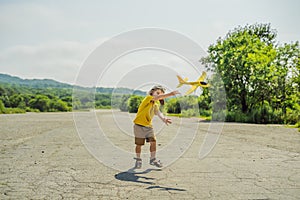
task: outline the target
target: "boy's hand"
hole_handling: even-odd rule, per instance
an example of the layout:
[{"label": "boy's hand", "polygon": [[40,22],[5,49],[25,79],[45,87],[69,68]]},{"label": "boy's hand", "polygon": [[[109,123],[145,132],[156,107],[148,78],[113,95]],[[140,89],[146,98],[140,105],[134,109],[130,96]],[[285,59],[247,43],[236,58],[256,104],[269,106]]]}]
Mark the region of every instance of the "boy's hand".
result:
[{"label": "boy's hand", "polygon": [[168,125],[172,123],[171,119],[167,118],[164,118],[164,122],[167,126]]},{"label": "boy's hand", "polygon": [[174,95],[180,94],[180,92],[176,90],[177,91],[173,91],[172,90],[171,95],[176,96]]}]

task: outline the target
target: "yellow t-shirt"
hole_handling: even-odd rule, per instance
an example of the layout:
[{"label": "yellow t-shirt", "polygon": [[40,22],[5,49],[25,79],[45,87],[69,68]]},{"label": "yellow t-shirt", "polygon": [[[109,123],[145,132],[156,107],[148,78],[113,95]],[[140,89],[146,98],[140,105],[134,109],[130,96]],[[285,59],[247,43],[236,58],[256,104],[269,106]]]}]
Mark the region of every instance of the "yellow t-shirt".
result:
[{"label": "yellow t-shirt", "polygon": [[153,96],[146,96],[141,103],[138,109],[138,111],[134,120],[134,123],[140,125],[150,127],[152,127],[152,120],[154,116],[155,113],[156,115],[159,109],[159,105],[158,101],[153,101]]}]

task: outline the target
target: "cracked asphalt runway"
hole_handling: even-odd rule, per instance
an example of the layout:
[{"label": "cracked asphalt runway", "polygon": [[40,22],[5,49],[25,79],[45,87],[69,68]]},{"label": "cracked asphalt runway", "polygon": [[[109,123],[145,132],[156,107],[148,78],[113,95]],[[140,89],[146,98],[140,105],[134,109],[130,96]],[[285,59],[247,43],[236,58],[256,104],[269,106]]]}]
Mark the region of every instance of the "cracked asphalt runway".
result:
[{"label": "cracked asphalt runway", "polygon": [[[300,134],[297,129],[289,128],[278,125],[265,125],[230,123],[225,123],[219,141],[211,153],[201,161],[198,156],[200,147],[210,123],[202,122],[195,118],[186,119],[172,118],[174,124],[163,128],[163,134],[158,136],[158,148],[162,148],[170,139],[170,135],[179,128],[181,119],[185,122],[199,123],[199,129],[192,144],[185,153],[172,164],[160,170],[149,165],[148,160],[144,161],[142,169],[138,170],[131,169],[120,171],[107,167],[90,154],[80,140],[75,127],[72,113],[29,113],[25,114],[0,115],[0,141],[1,145],[0,182],[0,199],[163,199],[261,199],[299,199],[300,195]],[[111,129],[111,141],[128,151],[134,151],[133,137],[118,135],[121,131]],[[99,121],[109,119],[108,111],[97,111],[96,115]],[[110,130],[110,123],[103,123],[104,128]],[[148,151],[148,145],[143,148],[143,152]],[[129,158],[130,162],[134,165],[134,160]],[[119,111],[118,115],[126,115]],[[133,127],[129,122],[128,127]],[[111,152],[102,152],[108,154]]]}]

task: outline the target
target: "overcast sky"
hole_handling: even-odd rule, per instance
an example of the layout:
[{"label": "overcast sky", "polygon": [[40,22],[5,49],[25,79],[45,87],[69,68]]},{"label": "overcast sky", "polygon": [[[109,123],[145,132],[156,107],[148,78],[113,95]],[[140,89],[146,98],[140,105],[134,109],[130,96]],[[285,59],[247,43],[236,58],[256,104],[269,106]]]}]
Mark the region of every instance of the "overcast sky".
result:
[{"label": "overcast sky", "polygon": [[300,1],[296,0],[205,0],[182,1],[176,0],[155,0],[147,1],[139,0],[83,1],[76,0],[64,1],[48,0],[50,1],[16,0],[6,1],[0,0],[0,72],[24,78],[49,78],[68,83],[74,83],[81,66],[95,48],[112,37],[126,31],[146,27],[154,27],[172,30],[185,35],[195,41],[206,51],[209,45],[215,43],[216,39],[225,36],[228,31],[238,26],[256,23],[271,23],[271,27],[277,30],[277,41],[282,43],[300,40]]}]

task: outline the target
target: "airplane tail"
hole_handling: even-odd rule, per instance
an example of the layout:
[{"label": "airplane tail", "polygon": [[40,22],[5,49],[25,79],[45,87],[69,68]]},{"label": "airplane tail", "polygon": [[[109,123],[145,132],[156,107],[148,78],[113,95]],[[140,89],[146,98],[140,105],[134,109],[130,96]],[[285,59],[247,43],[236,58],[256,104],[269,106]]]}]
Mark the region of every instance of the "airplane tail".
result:
[{"label": "airplane tail", "polygon": [[177,76],[179,83],[177,86],[177,88],[181,87],[182,85],[186,83],[187,80],[185,79],[186,80],[182,79],[178,74]]}]

